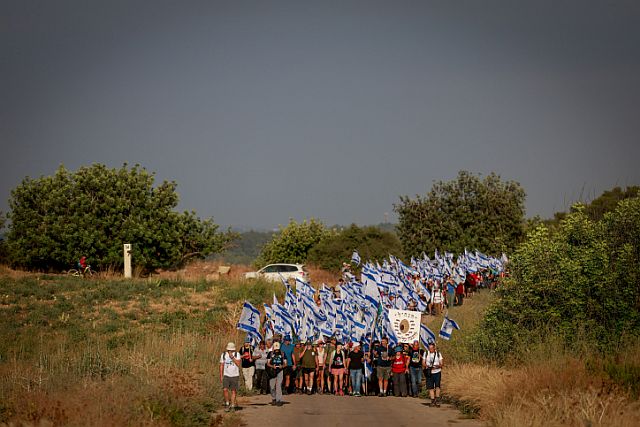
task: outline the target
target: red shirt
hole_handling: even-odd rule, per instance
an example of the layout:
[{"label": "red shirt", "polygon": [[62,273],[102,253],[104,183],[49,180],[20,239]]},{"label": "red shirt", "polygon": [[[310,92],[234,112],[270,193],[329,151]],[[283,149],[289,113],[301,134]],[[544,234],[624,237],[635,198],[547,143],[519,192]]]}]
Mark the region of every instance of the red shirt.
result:
[{"label": "red shirt", "polygon": [[396,357],[395,356],[392,362],[392,372],[397,373],[404,373],[406,369],[406,358],[403,354],[400,358]]}]

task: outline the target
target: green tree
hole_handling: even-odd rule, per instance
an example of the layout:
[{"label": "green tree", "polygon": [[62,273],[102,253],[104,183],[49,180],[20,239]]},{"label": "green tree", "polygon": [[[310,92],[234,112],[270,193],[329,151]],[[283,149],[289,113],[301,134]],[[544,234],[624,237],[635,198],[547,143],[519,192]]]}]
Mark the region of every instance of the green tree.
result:
[{"label": "green tree", "polygon": [[257,268],[272,263],[302,263],[306,262],[310,250],[316,245],[324,239],[332,235],[332,232],[327,229],[321,221],[312,218],[299,223],[292,219],[286,227],[280,226],[279,232],[273,235],[272,240],[265,245],[254,263]]},{"label": "green tree", "polygon": [[492,357],[503,358],[521,343],[527,344],[539,339],[540,331],[555,331],[568,345],[572,345],[578,336],[604,348],[616,344],[625,333],[639,334],[640,328],[640,197],[622,200],[615,210],[605,214],[599,222],[590,219],[584,206],[575,205],[570,213],[560,222],[559,229],[552,233],[545,225],[540,225],[529,233],[526,240],[513,254],[510,261],[511,276],[499,290],[499,298],[486,312],[474,342],[480,343],[483,352]]},{"label": "green tree", "polygon": [[402,257],[402,250],[400,242],[396,235],[390,232],[381,230],[377,227],[371,226],[361,228],[356,225],[352,225],[322,240],[309,251],[308,261],[324,269],[338,271],[343,261],[349,261],[356,248],[363,260],[382,260],[390,254]]},{"label": "green tree", "polygon": [[24,268],[63,270],[84,254],[96,268],[122,266],[122,243],[132,243],[134,263],[148,270],[179,265],[193,257],[201,257],[224,250],[236,236],[232,232],[221,233],[211,219],[201,220],[192,212],[174,212],[178,202],[175,182],[164,182],[154,187],[154,175],[137,165],[130,169],[126,164],[119,169],[110,169],[100,163],[71,172],[61,166],[53,176],[45,176],[35,179],[27,177],[11,192],[9,217],[11,221],[7,238],[7,245],[11,263]]},{"label": "green tree", "polygon": [[516,181],[503,181],[494,172],[482,179],[466,171],[460,171],[456,179],[448,182],[436,182],[426,197],[418,196],[414,199],[404,196],[400,196],[400,203],[394,205],[394,209],[399,215],[398,233],[406,256],[420,256],[423,252],[430,253],[439,248],[454,252],[463,252],[465,248],[476,249],[489,253],[509,252],[523,239],[525,226],[524,215],[525,192]]}]

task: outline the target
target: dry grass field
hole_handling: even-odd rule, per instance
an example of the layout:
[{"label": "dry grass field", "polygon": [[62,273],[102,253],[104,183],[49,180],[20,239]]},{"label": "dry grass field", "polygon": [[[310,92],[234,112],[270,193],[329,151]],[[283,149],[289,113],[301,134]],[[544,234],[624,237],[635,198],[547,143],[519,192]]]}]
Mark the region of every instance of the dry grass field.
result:
[{"label": "dry grass field", "polygon": [[[216,411],[222,402],[217,370],[219,354],[228,340],[239,342],[243,337],[235,328],[243,299],[258,304],[284,294],[282,285],[259,281],[246,282],[240,278],[247,267],[233,267],[228,276],[212,282],[205,279],[217,266],[197,264],[184,271],[163,273],[157,276],[126,281],[111,272],[92,279],[19,272],[4,268],[0,272],[0,425],[51,426],[116,426],[129,425],[166,426],[240,425],[238,416],[220,417]],[[637,378],[640,371],[640,345],[618,352],[615,361],[603,355],[579,357],[567,353],[551,339],[528,351],[530,357],[503,368],[487,364],[461,344],[466,334],[475,328],[484,308],[494,297],[483,291],[449,313],[462,327],[450,342],[442,342],[441,350],[449,362],[443,377],[443,391],[489,425],[502,426],[608,425],[625,426],[640,425]],[[335,276],[310,268],[314,283],[335,283]],[[443,319],[439,317],[427,320],[429,325],[436,333]]]}]

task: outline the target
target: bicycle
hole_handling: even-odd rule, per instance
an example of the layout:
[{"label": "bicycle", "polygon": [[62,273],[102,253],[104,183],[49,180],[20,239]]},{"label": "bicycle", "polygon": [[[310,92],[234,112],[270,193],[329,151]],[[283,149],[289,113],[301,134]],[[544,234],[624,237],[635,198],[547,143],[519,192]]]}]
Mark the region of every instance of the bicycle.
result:
[{"label": "bicycle", "polygon": [[90,268],[92,267],[88,266],[83,269],[71,269],[67,271],[67,275],[73,276],[76,277],[86,277],[86,276],[90,277],[94,275],[95,271]]}]

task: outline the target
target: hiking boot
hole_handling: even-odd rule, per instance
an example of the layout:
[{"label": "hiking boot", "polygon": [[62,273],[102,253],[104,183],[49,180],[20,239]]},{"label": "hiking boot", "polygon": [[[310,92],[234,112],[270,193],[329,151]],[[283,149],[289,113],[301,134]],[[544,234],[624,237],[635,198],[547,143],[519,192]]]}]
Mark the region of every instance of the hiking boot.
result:
[{"label": "hiking boot", "polygon": [[441,406],[440,404],[440,400],[438,397],[435,401],[435,405],[436,407],[440,407]]},{"label": "hiking boot", "polygon": [[276,406],[277,402],[274,398],[271,402],[271,404],[272,406]]},{"label": "hiking boot", "polygon": [[280,407],[283,406],[283,402],[282,401],[278,401],[277,403],[276,401],[276,406]]}]

